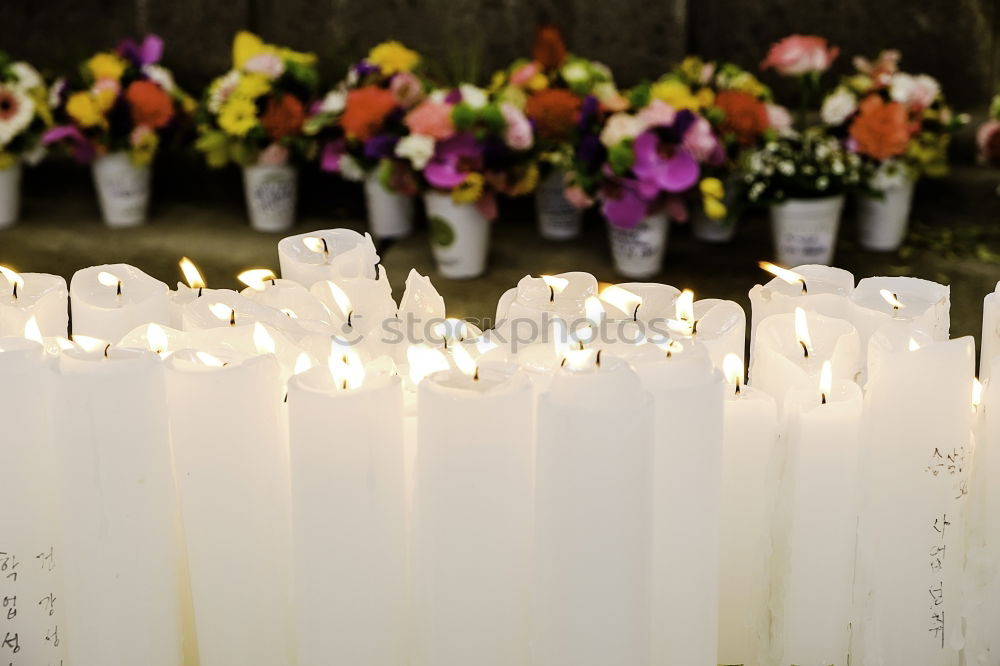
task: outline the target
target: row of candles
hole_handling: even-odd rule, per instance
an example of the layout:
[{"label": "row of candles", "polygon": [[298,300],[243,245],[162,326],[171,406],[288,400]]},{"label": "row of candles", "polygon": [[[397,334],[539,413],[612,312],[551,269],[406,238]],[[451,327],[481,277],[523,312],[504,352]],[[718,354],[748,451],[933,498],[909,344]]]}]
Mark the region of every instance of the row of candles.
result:
[{"label": "row of candles", "polygon": [[[370,239],[345,229],[288,237],[278,244],[281,278],[265,268],[241,273],[242,292],[209,288],[188,259],[176,291],[127,264],[86,268],[66,286],[61,277],[0,269],[0,374],[6,389],[0,405],[0,489],[6,505],[0,516],[0,662],[32,666],[53,664],[249,666],[539,664],[550,666],[773,664],[925,664],[992,663],[1000,649],[1000,425],[988,406],[1000,404],[1000,383],[977,384],[972,338],[949,340],[949,289],[921,279],[855,277],[831,266],[765,267],[775,278],[752,289],[750,384],[744,382],[745,313],[739,305],[656,284],[600,285],[585,272],[525,278],[500,297],[494,330],[446,317],[445,304],[428,279],[412,271],[398,305]],[[986,377],[1000,348],[1000,295],[986,297],[981,372]]]}]

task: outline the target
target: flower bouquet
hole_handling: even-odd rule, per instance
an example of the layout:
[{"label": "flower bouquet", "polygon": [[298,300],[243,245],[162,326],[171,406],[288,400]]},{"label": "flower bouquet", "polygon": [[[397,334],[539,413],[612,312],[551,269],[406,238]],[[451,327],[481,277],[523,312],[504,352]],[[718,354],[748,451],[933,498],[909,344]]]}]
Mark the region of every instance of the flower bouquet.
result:
[{"label": "flower bouquet", "polygon": [[702,180],[702,169],[721,166],[725,158],[721,143],[705,117],[688,108],[678,109],[659,99],[652,99],[650,86],[644,85],[632,91],[632,110],[618,112],[610,116],[599,138],[608,153],[601,169],[600,197],[603,212],[608,222],[613,257],[618,273],[631,278],[647,278],[659,272],[666,247],[669,219],[687,220],[690,196],[700,188],[704,198],[722,198],[717,178]]},{"label": "flower bouquet", "polygon": [[774,103],[770,89],[751,73],[731,63],[706,62],[695,56],[688,56],[679,66],[656,82],[651,89],[651,96],[679,109],[691,109],[705,115],[722,143],[726,158],[721,165],[707,166],[706,173],[713,178],[703,180],[703,189],[714,196],[706,196],[701,205],[694,208],[691,215],[692,231],[697,238],[710,242],[728,242],[733,238],[744,200],[742,165],[746,154],[790,129],[791,118],[786,109]]},{"label": "flower bouquet", "polygon": [[20,205],[21,162],[37,163],[44,154],[42,139],[45,129],[53,124],[48,102],[46,86],[37,71],[26,62],[14,61],[5,53],[0,52],[0,228],[11,226],[18,220]]},{"label": "flower bouquet", "polygon": [[774,242],[779,263],[793,266],[805,264],[830,264],[834,254],[845,192],[856,185],[860,178],[860,157],[846,150],[842,143],[822,125],[810,127],[808,121],[810,99],[818,87],[820,76],[838,55],[838,49],[829,47],[825,39],[819,37],[792,35],[773,45],[761,68],[775,68],[780,74],[796,78],[801,96],[796,128],[769,141],[745,157],[745,181],[748,201],[752,204],[769,204]]},{"label": "flower bouquet", "polygon": [[440,271],[446,277],[459,279],[479,276],[485,269],[489,240],[489,224],[497,212],[496,194],[516,196],[531,193],[538,181],[538,168],[530,153],[534,140],[531,123],[515,105],[492,98],[486,91],[471,84],[463,84],[455,89],[433,91],[404,117],[404,122],[410,133],[399,141],[394,148],[395,155],[407,160],[418,177],[424,197],[430,229],[432,249]]},{"label": "flower bouquet", "polygon": [[113,51],[100,52],[85,62],[79,74],[56,81],[50,90],[50,103],[55,110],[59,124],[46,133],[43,140],[47,144],[59,143],[69,148],[78,162],[91,164],[99,201],[105,223],[112,227],[128,227],[144,223],[147,215],[151,180],[151,163],[163,138],[194,110],[195,101],[176,85],[170,71],[158,64],[163,54],[163,41],[155,35],[149,35],[140,44],[127,38]]},{"label": "flower bouquet", "polygon": [[617,91],[611,72],[605,65],[569,54],[558,28],[542,25],[537,32],[531,60],[518,60],[505,70],[494,74],[490,89],[503,101],[523,110],[534,127],[536,138],[534,152],[541,168],[541,177],[535,194],[537,215],[541,234],[546,239],[563,240],[575,237],[580,233],[583,209],[592,204],[592,199],[584,195],[584,187],[571,181],[573,173],[586,173],[586,168],[574,169],[574,162],[587,159],[592,165],[591,171],[598,171],[604,155],[598,138],[606,111],[623,111],[629,102]]},{"label": "flower bouquet", "polygon": [[233,69],[212,82],[205,93],[197,114],[198,136],[196,147],[204,153],[209,167],[220,168],[232,161],[242,167],[246,198],[251,226],[258,231],[275,232],[287,230],[293,225],[297,196],[297,172],[293,162],[311,159],[316,151],[315,141],[303,129],[308,107],[315,97],[318,84],[315,56],[264,43],[259,37],[247,32],[239,32],[233,42]]},{"label": "flower bouquet", "polygon": [[413,223],[413,197],[418,193],[417,178],[410,161],[396,153],[396,147],[411,133],[404,121],[405,115],[424,99],[426,84],[415,71],[420,63],[420,56],[400,43],[391,40],[375,46],[365,59],[350,68],[346,79],[316,104],[305,124],[305,134],[318,137],[321,144],[320,165],[323,170],[338,173],[347,180],[364,180],[369,224],[375,238],[396,238],[410,235]]},{"label": "flower bouquet", "polygon": [[947,150],[951,136],[965,121],[964,116],[956,116],[945,103],[939,83],[927,74],[913,75],[898,71],[899,51],[882,51],[874,62],[861,58],[854,59],[856,73],[844,79],[824,100],[821,111],[822,120],[862,161],[861,190],[858,194],[858,228],[860,244],[868,250],[894,251],[900,246],[906,234],[915,182],[922,175],[933,177],[947,174]]}]

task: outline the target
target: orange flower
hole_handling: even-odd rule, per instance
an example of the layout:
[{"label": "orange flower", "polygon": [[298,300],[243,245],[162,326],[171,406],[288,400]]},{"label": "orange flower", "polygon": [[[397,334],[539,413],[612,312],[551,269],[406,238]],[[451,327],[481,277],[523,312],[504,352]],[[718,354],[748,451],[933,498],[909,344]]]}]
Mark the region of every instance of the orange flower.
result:
[{"label": "orange flower", "polygon": [[395,96],[391,91],[371,85],[350,91],[347,97],[345,110],[341,118],[341,125],[348,136],[362,141],[366,141],[374,136],[380,128],[387,115],[397,107],[398,103]]},{"label": "orange flower", "polygon": [[905,107],[897,102],[885,102],[880,96],[872,94],[860,102],[858,115],[849,127],[849,134],[856,143],[858,152],[878,160],[884,160],[904,153],[910,138],[910,134],[907,128],[907,116]]},{"label": "orange flower", "polygon": [[528,98],[525,109],[525,114],[535,122],[538,135],[543,140],[563,141],[569,139],[572,132],[578,121],[581,100],[568,90],[552,88],[539,91],[533,94]]},{"label": "orange flower", "polygon": [[294,134],[300,130],[305,118],[305,111],[302,103],[294,96],[287,94],[280,94],[269,99],[264,113],[260,120],[270,139],[277,141],[287,136]]},{"label": "orange flower", "polygon": [[543,69],[554,69],[562,66],[567,54],[566,45],[558,28],[551,25],[542,25],[537,28],[533,50],[533,59],[542,65]]},{"label": "orange flower", "polygon": [[131,83],[126,90],[126,98],[130,106],[133,122],[138,126],[147,126],[153,128],[161,128],[168,124],[174,115],[174,107],[171,97],[158,85],[148,80],[139,80]]},{"label": "orange flower", "polygon": [[733,133],[742,145],[749,145],[755,142],[769,126],[766,105],[747,93],[731,90],[719,91],[714,104],[726,114],[721,126],[722,134]]}]

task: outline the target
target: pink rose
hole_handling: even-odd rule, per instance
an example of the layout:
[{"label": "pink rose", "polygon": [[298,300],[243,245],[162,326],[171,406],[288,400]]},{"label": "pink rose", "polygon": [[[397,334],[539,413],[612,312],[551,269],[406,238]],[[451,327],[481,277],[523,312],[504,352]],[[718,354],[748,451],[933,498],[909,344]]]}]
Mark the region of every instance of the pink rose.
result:
[{"label": "pink rose", "polygon": [[703,117],[699,116],[684,135],[682,143],[682,148],[698,161],[703,163],[718,164],[722,162],[724,158],[719,141],[712,130],[710,123]]},{"label": "pink rose", "polygon": [[766,102],[765,107],[769,126],[780,134],[786,134],[792,130],[792,117],[788,110],[783,106]]},{"label": "pink rose", "polygon": [[828,69],[839,53],[839,47],[829,47],[825,38],[816,36],[792,35],[773,45],[761,65],[761,69],[775,68],[783,76],[795,76],[815,72],[822,72]]},{"label": "pink rose", "polygon": [[564,191],[564,198],[574,207],[581,210],[588,208],[593,204],[593,199],[586,194],[582,188],[576,185],[572,185],[567,187]]},{"label": "pink rose", "polygon": [[278,55],[271,53],[261,53],[250,58],[244,65],[244,70],[249,73],[256,73],[261,74],[270,79],[277,79],[284,71],[284,63]]},{"label": "pink rose", "polygon": [[413,107],[423,100],[424,96],[424,91],[420,79],[415,75],[409,72],[400,72],[391,78],[390,89],[403,107],[408,109]]},{"label": "pink rose", "polygon": [[639,133],[651,127],[672,125],[676,115],[676,110],[671,106],[660,100],[654,99],[635,116],[641,128]]},{"label": "pink rose", "polygon": [[514,86],[523,87],[541,70],[537,62],[529,62],[516,69],[511,75],[511,82]]},{"label": "pink rose", "polygon": [[279,143],[272,143],[259,154],[258,161],[258,165],[275,166],[280,166],[287,163],[289,155],[288,149]]},{"label": "pink rose", "polygon": [[500,108],[506,123],[504,141],[512,150],[528,150],[533,144],[533,133],[531,123],[519,109],[508,103],[503,103]]},{"label": "pink rose", "polygon": [[448,104],[431,100],[426,100],[421,103],[406,116],[405,123],[412,133],[426,135],[438,140],[443,140],[451,137],[454,133],[454,128],[451,117],[452,107]]},{"label": "pink rose", "polygon": [[976,140],[979,151],[979,159],[981,163],[995,165],[1000,159],[1000,121],[996,120],[989,120],[981,125],[977,131],[976,136]]}]

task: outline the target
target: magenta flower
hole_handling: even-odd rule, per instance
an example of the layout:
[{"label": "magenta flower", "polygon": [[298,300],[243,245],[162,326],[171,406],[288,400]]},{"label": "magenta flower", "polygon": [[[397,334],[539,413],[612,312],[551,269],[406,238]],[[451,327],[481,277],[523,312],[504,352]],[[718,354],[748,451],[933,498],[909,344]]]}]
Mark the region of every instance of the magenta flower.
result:
[{"label": "magenta flower", "polygon": [[659,189],[655,184],[626,178],[613,178],[607,182],[602,193],[602,210],[607,220],[616,226],[623,228],[633,228],[648,215],[650,203],[658,197]]},{"label": "magenta flower", "polygon": [[482,147],[471,133],[460,133],[437,144],[434,156],[430,160],[424,170],[424,176],[433,187],[441,189],[452,189],[465,181],[467,173],[478,170],[482,163]]},{"label": "magenta flower", "polygon": [[47,146],[60,141],[67,141],[71,144],[74,157],[79,163],[90,163],[96,156],[96,151],[93,143],[84,136],[77,127],[71,125],[55,126],[46,132],[42,137],[42,143]]},{"label": "magenta flower", "polygon": [[687,152],[679,147],[663,145],[655,132],[647,130],[636,138],[633,145],[634,159],[632,170],[640,181],[657,185],[659,189],[671,192],[681,192],[691,187],[697,182],[699,175],[699,167],[697,161]]}]

